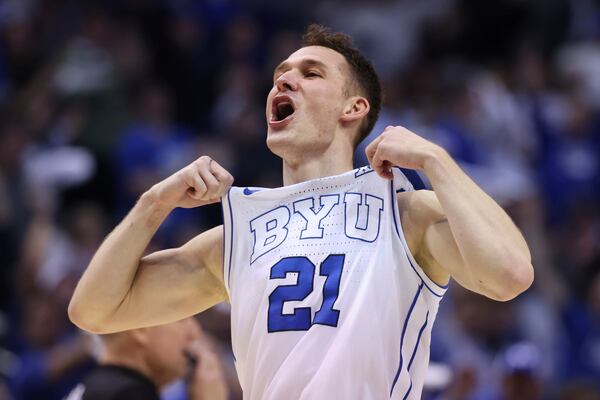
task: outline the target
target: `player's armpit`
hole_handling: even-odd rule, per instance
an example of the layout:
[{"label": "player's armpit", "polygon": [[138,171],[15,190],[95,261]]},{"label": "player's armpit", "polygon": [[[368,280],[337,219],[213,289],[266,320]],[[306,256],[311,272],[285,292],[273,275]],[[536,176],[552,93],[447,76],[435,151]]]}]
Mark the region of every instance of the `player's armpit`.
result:
[{"label": "player's armpit", "polygon": [[219,226],[197,236],[181,247],[159,251],[142,258],[131,288],[125,298],[111,318],[110,330],[115,331],[167,323],[185,318],[205,310],[222,301],[227,299],[222,276],[222,253],[223,227]]},{"label": "player's armpit", "polygon": [[446,285],[451,277],[464,287],[470,290],[489,296],[481,286],[471,275],[465,264],[441,205],[438,200],[435,192],[428,190],[421,190],[410,192],[401,192],[397,196],[403,229],[409,249],[423,270],[431,280],[442,286]]},{"label": "player's armpit", "polygon": [[[465,267],[464,261],[451,231],[448,221],[445,218],[438,221],[431,223],[426,229],[420,256],[421,262],[426,265],[429,271],[448,277],[450,276],[462,286],[474,292],[481,292],[481,289]],[[434,277],[430,277],[435,281]]]},{"label": "player's armpit", "polygon": [[429,190],[420,190],[411,192],[401,192],[397,196],[403,229],[408,246],[416,260],[429,278],[436,283],[442,286],[446,285],[451,277],[464,287],[470,290],[480,293],[484,290],[474,279],[465,265],[462,257],[443,210],[434,192]]},{"label": "player's armpit", "polygon": [[445,217],[442,209],[433,191],[427,190],[418,190],[420,191],[402,192],[397,194],[397,199],[400,212],[401,223],[406,241],[410,251],[427,276],[434,282],[441,286],[445,286],[448,283],[450,275],[448,271],[441,267],[432,256],[428,249],[426,241],[428,229],[441,221],[445,221]]}]

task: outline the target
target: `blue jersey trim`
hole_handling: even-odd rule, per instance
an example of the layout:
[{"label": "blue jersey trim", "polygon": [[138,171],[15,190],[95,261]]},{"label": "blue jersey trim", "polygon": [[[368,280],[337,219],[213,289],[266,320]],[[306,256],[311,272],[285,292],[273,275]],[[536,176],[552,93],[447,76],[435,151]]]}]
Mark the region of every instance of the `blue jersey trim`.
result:
[{"label": "blue jersey trim", "polygon": [[394,378],[392,386],[390,392],[390,398],[392,397],[393,391],[400,375],[402,369],[403,363],[403,356],[402,351],[404,343],[404,340],[408,324],[409,321],[412,315],[412,312],[423,287],[424,283],[425,282],[421,282],[415,295],[413,299],[405,320],[403,326],[400,343],[400,359],[398,368]]},{"label": "blue jersey trim", "polygon": [[233,253],[233,237],[234,227],[233,216],[233,212],[231,204],[231,193],[228,193],[227,198],[229,206],[230,220],[230,239],[229,248],[230,252],[229,256],[228,275],[228,286],[231,294],[231,268]]},{"label": "blue jersey trim", "polygon": [[[424,323],[421,327],[419,331],[415,345],[413,349],[412,354],[407,367],[407,370],[410,371],[413,362],[415,357],[418,350],[418,348],[422,335],[428,323],[429,311],[428,311],[426,315],[426,318]],[[409,387],[403,398],[403,400],[407,399],[407,398],[411,391],[413,386],[412,378],[411,378]],[[409,373],[409,377],[410,379],[410,375]]]},{"label": "blue jersey trim", "polygon": [[416,343],[412,353],[411,358],[408,365],[408,369],[409,371],[411,367],[417,352],[419,343],[422,335],[428,323],[429,310],[426,315],[426,319],[419,331]]},{"label": "blue jersey trim", "polygon": [[[440,298],[443,297],[443,294],[440,294],[435,291],[428,285],[427,284],[417,270],[412,261],[410,255],[409,257],[407,253],[406,257],[413,270],[421,280],[422,284],[435,296]],[[440,288],[444,290],[447,289],[448,285],[442,286],[432,281],[430,281]]]},{"label": "blue jersey trim", "polygon": [[225,212],[225,206],[224,201],[227,194],[221,198],[221,207],[222,221],[223,231],[222,252],[222,261],[223,259],[222,268],[223,280],[225,280],[225,267],[226,237],[226,233]]},{"label": "blue jersey trim", "polygon": [[391,198],[392,210],[392,215],[396,232],[399,239],[403,239],[402,238],[399,231],[397,217],[399,218],[399,213],[397,201],[394,190],[393,180],[391,180],[390,183]]},{"label": "blue jersey trim", "polygon": [[413,384],[411,379],[411,381],[409,387],[404,397],[403,396],[403,400],[406,400],[412,389]]},{"label": "blue jersey trim", "polygon": [[411,169],[407,169],[399,167],[393,167],[395,168],[402,172],[407,179],[411,184],[415,190],[419,190],[426,189],[426,187],[423,181],[417,172],[417,171]]}]

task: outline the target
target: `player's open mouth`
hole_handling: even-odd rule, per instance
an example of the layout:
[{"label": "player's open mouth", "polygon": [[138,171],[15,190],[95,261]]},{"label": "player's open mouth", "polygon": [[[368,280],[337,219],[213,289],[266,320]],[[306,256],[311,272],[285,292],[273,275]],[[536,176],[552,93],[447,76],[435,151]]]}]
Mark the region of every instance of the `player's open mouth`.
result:
[{"label": "player's open mouth", "polygon": [[272,99],[271,117],[269,121],[269,125],[273,128],[281,128],[287,125],[291,120],[295,111],[295,105],[293,101],[289,96],[285,95],[279,95]]}]

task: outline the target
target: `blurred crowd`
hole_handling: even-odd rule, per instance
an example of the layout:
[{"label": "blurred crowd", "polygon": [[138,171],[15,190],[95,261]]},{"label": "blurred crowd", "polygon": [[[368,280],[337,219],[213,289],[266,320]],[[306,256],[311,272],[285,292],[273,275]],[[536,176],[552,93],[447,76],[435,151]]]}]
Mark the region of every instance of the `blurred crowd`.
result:
[{"label": "blurred crowd", "polygon": [[[508,211],[529,241],[537,277],[533,288],[509,304],[493,302],[453,285],[442,304],[432,339],[432,366],[423,397],[427,399],[505,400],[514,399],[600,400],[600,1],[594,0],[334,0],[272,1],[261,0],[0,0],[0,399],[63,399],[95,364],[93,340],[70,324],[65,311],[75,283],[103,238],[148,187],[205,153],[229,170],[239,186],[281,186],[281,162],[265,148],[265,98],[271,86],[272,68],[297,48],[303,28],[315,21],[352,35],[360,49],[372,60],[383,82],[386,102],[370,140],[388,125],[402,125],[445,147],[474,179]],[[176,210],[162,226],[149,250],[179,245],[222,220],[219,204],[192,210]],[[226,376],[234,377],[227,305],[219,305],[197,317],[221,358]],[[228,379],[230,399],[242,398],[234,379]],[[356,153],[356,166],[365,165],[364,144]]]}]

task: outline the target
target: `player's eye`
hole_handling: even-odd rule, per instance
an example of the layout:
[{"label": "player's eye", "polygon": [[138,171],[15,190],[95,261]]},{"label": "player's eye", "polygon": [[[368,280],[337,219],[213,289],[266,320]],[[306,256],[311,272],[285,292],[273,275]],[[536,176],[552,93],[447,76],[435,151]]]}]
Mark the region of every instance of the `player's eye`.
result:
[{"label": "player's eye", "polygon": [[308,71],[305,73],[305,77],[310,78],[315,77],[319,77],[321,76],[318,72],[314,71]]}]

